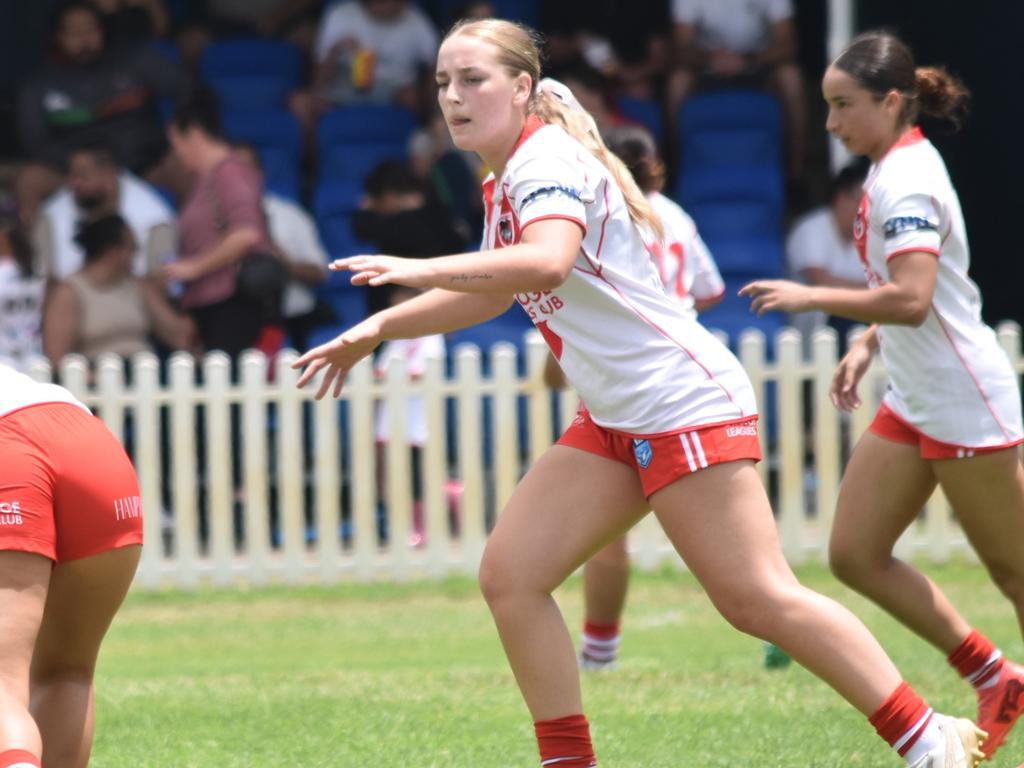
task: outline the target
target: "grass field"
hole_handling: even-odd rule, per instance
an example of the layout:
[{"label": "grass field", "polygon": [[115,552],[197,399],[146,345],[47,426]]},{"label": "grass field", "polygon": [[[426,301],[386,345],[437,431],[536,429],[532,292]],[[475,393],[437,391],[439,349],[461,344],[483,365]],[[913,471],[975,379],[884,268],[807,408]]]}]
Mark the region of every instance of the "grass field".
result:
[{"label": "grass field", "polygon": [[[483,600],[469,579],[436,584],[372,585],[224,592],[133,594],[117,619],[104,649],[98,674],[95,768],[252,768],[256,766],[468,768],[538,765],[531,722],[509,672]],[[857,713],[802,669],[764,670],[759,642],[734,631],[719,618],[691,577],[674,572],[634,575],[619,669],[584,676],[585,700],[601,765],[617,768],[875,766],[897,768],[901,765]],[[910,681],[937,709],[973,715],[973,695],[939,655],[816,567],[800,571],[803,580],[848,604],[874,629]],[[1024,650],[1011,611],[977,567],[951,566],[929,570],[972,621],[1013,657],[1024,658]],[[574,578],[558,595],[575,636],[581,613],[580,581]],[[1024,760],[1024,726],[989,765],[1012,768]]]}]

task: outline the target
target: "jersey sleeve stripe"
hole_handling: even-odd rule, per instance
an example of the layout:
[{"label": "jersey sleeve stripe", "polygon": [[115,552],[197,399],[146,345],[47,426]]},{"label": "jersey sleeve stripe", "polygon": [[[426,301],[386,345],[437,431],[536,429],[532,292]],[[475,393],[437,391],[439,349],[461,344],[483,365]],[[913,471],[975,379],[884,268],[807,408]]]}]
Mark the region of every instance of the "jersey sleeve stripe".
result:
[{"label": "jersey sleeve stripe", "polygon": [[520,232],[522,233],[529,225],[543,220],[560,219],[573,222],[579,226],[585,236],[587,232],[587,227],[584,221],[576,217],[563,214],[546,214],[528,220],[520,224]]},{"label": "jersey sleeve stripe", "polygon": [[886,261],[889,262],[896,257],[913,252],[920,252],[927,253],[936,257],[937,259],[940,255],[940,250],[935,248],[927,247],[909,247],[894,251],[886,256]]}]

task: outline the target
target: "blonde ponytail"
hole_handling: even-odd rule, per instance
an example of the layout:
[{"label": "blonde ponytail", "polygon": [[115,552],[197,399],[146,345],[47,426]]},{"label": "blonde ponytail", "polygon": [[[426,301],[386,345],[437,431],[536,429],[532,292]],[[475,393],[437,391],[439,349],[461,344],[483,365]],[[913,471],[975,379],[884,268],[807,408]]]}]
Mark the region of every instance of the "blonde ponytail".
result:
[{"label": "blonde ponytail", "polygon": [[660,240],[665,236],[661,220],[623,162],[607,148],[592,116],[586,111],[574,109],[564,104],[551,93],[541,90],[534,93],[529,111],[545,123],[559,126],[591,152],[611,173],[623,195],[631,219],[638,227],[651,229]]}]

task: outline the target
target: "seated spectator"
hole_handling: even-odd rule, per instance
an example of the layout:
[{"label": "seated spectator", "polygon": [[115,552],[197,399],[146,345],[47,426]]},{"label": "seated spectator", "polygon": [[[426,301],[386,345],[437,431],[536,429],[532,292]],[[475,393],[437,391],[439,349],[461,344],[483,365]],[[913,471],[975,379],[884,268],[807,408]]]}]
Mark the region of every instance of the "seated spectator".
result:
[{"label": "seated spectator", "polygon": [[[854,224],[858,207],[863,195],[863,183],[868,169],[863,161],[855,161],[841,170],[832,181],[830,188],[829,203],[807,213],[796,222],[787,238],[785,247],[788,270],[794,278],[811,285],[865,288],[866,284],[864,269],[854,242]],[[809,312],[792,316],[793,322],[804,334],[806,354],[810,349],[809,340],[811,333],[827,323],[839,332],[840,349],[846,351],[846,335],[857,323],[844,318],[828,317],[822,312]]]},{"label": "seated spectator", "polygon": [[140,277],[154,275],[162,261],[175,252],[175,215],[171,208],[151,186],[128,171],[120,168],[110,150],[97,146],[85,146],[70,151],[65,186],[44,203],[32,232],[39,273],[51,279],[64,279],[80,269],[83,262],[83,252],[75,240],[75,231],[80,223],[114,213],[118,214],[128,223],[138,247],[132,266],[133,274]]},{"label": "seated spectator", "polygon": [[191,63],[197,61],[203,49],[216,39],[234,37],[258,36],[270,38],[284,39],[308,53],[315,36],[320,11],[324,4],[322,0],[206,0],[192,3],[177,39],[184,60]]},{"label": "seated spectator", "polygon": [[137,44],[165,37],[170,29],[170,16],[162,0],[91,0],[93,4],[101,14],[105,39],[112,45],[126,45]]},{"label": "seated spectator", "polygon": [[474,153],[466,152],[455,147],[444,119],[438,112],[428,121],[427,125],[417,130],[410,138],[408,144],[409,167],[415,177],[421,181],[432,195],[448,209],[454,228],[466,242],[478,242],[482,234],[483,204],[481,193],[481,183],[486,174],[479,157]]},{"label": "seated spectator", "polygon": [[667,84],[666,105],[670,121],[675,121],[679,107],[698,87],[714,87],[729,81],[752,82],[766,86],[780,101],[785,124],[787,174],[792,179],[800,179],[803,169],[804,141],[807,116],[802,76],[796,60],[797,48],[792,0],[673,0],[672,8],[674,23],[673,48],[674,68]]},{"label": "seated spectator", "polygon": [[107,47],[98,10],[89,3],[73,0],[59,10],[54,37],[55,56],[39,73],[23,85],[18,96],[18,133],[27,162],[16,179],[16,194],[19,211],[26,223],[32,223],[42,200],[59,188],[69,148],[89,142],[99,143],[112,148],[120,165],[161,185],[174,187],[174,169],[166,163],[167,147],[157,107],[158,97],[176,98],[184,82],[177,66],[148,46]]},{"label": "seated spectator", "polygon": [[628,126],[607,131],[604,137],[608,148],[621,159],[651,204],[662,223],[663,235],[660,239],[650,232],[648,246],[662,284],[668,294],[677,300],[685,313],[694,317],[719,303],[724,296],[725,286],[714,259],[699,234],[692,218],[676,203],[661,193],[665,179],[665,167],[658,154],[654,139],[646,129],[638,126]]},{"label": "seated spectator", "polygon": [[584,63],[577,63],[564,71],[559,79],[570,89],[582,107],[591,114],[599,130],[603,133],[609,129],[619,126],[633,124],[633,122],[617,111],[612,104],[610,81],[600,71]]},{"label": "seated spectator", "polygon": [[564,82],[565,70],[582,62],[599,71],[613,82],[619,94],[637,98],[653,98],[660,88],[669,60],[669,16],[668,0],[598,0],[560,0],[541,4],[540,26],[545,35],[549,60],[546,70]]},{"label": "seated spectator", "polygon": [[262,205],[262,182],[259,172],[235,153],[223,137],[217,101],[209,91],[200,91],[181,105],[168,127],[168,137],[175,154],[196,179],[192,191],[180,212],[178,259],[163,266],[162,274],[167,282],[184,284],[179,304],[194,318],[204,350],[222,350],[234,356],[257,343],[266,321],[258,302],[238,291],[237,276],[244,258],[273,251]]},{"label": "seated spectator", "polygon": [[[331,321],[334,315],[327,306],[318,302],[312,288],[326,281],[328,258],[312,217],[300,206],[292,201],[269,192],[264,192],[262,202],[272,242],[283,258],[289,277],[283,296],[283,312],[285,328],[295,349],[307,349],[306,338],[315,327]],[[259,155],[250,145],[236,145],[236,154],[262,173]]]},{"label": "seated spectator", "polygon": [[[408,257],[429,257],[464,251],[468,245],[455,229],[448,210],[428,193],[422,182],[418,180],[404,164],[398,161],[385,161],[376,167],[367,177],[364,183],[366,194],[360,210],[353,216],[353,231],[356,237],[374,245],[378,253]],[[371,314],[387,307],[392,285],[368,288],[369,309]]]},{"label": "seated spectator", "polygon": [[21,371],[29,360],[42,352],[41,330],[45,283],[43,278],[33,273],[33,256],[31,244],[25,234],[14,207],[13,197],[5,195],[0,201],[0,359]]},{"label": "seated spectator", "polygon": [[426,14],[410,0],[346,0],[330,7],[323,16],[313,51],[315,68],[313,82],[314,108],[320,110],[355,102],[395,103],[422,114],[433,101],[433,69],[439,41],[437,32]]},{"label": "seated spectator", "polygon": [[141,351],[153,351],[149,336],[154,335],[172,349],[188,349],[192,347],[195,328],[188,318],[175,312],[158,286],[132,275],[135,246],[131,230],[118,214],[110,214],[83,225],[76,238],[85,255],[85,263],[82,269],[54,286],[47,301],[43,322],[43,343],[45,353],[55,368],[66,354],[79,353],[92,360],[107,352],[127,357]]}]

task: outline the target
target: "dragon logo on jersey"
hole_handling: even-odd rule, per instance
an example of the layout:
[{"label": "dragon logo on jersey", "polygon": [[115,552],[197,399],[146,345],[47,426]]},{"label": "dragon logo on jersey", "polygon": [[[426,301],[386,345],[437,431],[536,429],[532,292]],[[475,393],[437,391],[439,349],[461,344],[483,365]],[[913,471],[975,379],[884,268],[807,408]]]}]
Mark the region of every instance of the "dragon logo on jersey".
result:
[{"label": "dragon logo on jersey", "polygon": [[652,460],[653,454],[649,441],[645,439],[633,439],[632,441],[635,459],[641,469],[646,469]]},{"label": "dragon logo on jersey", "polygon": [[884,235],[887,240],[905,232],[918,231],[937,231],[938,227],[926,218],[917,216],[903,216],[891,218],[887,220],[884,226]]},{"label": "dragon logo on jersey", "polygon": [[498,237],[501,244],[506,246],[514,244],[515,231],[512,213],[504,213],[499,217],[498,228]]}]

